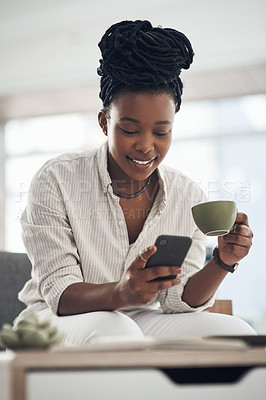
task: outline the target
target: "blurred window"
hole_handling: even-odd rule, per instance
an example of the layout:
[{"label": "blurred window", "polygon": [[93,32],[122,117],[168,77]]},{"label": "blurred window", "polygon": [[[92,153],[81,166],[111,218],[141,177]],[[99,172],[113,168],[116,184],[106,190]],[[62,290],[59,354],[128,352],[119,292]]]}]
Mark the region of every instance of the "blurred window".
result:
[{"label": "blurred window", "polygon": [[31,180],[34,174],[47,160],[66,152],[79,152],[88,148],[96,147],[105,140],[105,137],[98,128],[97,115],[86,115],[75,114],[71,115],[62,115],[10,121],[6,124],[5,131],[5,150],[6,154],[5,171],[6,193],[5,210],[6,208],[5,235],[5,248],[9,251],[25,251],[22,241],[21,236],[19,219],[26,204],[27,194]]}]

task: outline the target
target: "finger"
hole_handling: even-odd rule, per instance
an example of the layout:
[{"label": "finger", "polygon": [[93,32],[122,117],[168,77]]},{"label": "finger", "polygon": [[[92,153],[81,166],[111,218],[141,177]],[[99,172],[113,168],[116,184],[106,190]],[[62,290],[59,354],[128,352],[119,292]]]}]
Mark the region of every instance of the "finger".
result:
[{"label": "finger", "polygon": [[249,226],[242,224],[236,224],[236,225],[233,231],[229,233],[234,234],[235,234],[251,238],[254,236],[252,231]]},{"label": "finger", "polygon": [[167,289],[173,286],[180,284],[181,280],[180,278],[175,278],[173,279],[168,279],[156,281],[152,281],[148,283],[149,285],[149,290],[152,292],[158,292],[162,290]]},{"label": "finger", "polygon": [[145,273],[144,279],[146,280],[144,281],[151,281],[158,278],[170,276],[176,276],[181,273],[181,269],[180,267],[172,266],[153,266],[153,267],[145,269],[144,273]]},{"label": "finger", "polygon": [[249,226],[248,226],[241,224],[236,224],[235,228],[227,234],[222,236],[223,240],[228,241],[233,241],[237,238],[237,240],[241,239],[237,237],[244,237],[251,239],[254,237],[253,233]]},{"label": "finger", "polygon": [[236,217],[236,221],[234,221],[238,224],[243,224],[247,226],[249,226],[248,216],[244,213],[240,212],[238,212]]},{"label": "finger", "polygon": [[239,235],[238,235],[229,234],[224,237],[223,238],[223,239],[226,244],[227,245],[231,245],[232,248],[232,245],[244,247],[249,247],[252,245],[252,241],[250,237]]},{"label": "finger", "polygon": [[157,249],[155,245],[153,245],[143,250],[145,251],[140,252],[138,256],[132,264],[130,268],[133,269],[142,269],[145,267],[146,263],[151,256],[157,251]]}]

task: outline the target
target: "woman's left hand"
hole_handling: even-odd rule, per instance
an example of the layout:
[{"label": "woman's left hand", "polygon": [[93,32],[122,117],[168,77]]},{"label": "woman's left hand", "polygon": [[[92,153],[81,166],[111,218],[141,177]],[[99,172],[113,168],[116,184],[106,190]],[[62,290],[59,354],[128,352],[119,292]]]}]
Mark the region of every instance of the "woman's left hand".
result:
[{"label": "woman's left hand", "polygon": [[236,218],[236,225],[234,229],[226,235],[218,237],[218,244],[219,254],[222,261],[227,265],[231,266],[238,262],[245,257],[248,253],[252,245],[253,232],[249,226],[248,219],[247,215],[243,213],[239,212]]}]

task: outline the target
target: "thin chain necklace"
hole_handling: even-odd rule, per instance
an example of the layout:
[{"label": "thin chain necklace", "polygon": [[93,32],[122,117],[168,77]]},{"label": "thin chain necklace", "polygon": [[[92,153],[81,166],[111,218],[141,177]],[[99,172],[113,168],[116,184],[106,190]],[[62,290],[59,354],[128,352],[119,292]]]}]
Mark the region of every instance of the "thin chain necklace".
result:
[{"label": "thin chain necklace", "polygon": [[117,196],[125,198],[134,198],[136,197],[145,191],[149,184],[150,184],[151,180],[151,175],[150,175],[147,180],[147,181],[143,187],[142,188],[142,189],[135,193],[130,195],[128,195],[121,193],[118,191],[112,186],[113,190],[113,191]]}]

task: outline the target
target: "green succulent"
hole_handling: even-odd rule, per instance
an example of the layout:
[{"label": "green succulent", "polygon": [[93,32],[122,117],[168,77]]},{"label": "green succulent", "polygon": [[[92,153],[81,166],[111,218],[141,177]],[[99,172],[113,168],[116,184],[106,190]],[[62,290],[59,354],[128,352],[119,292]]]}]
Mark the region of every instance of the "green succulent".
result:
[{"label": "green succulent", "polygon": [[52,326],[51,325],[50,321],[47,321],[40,323],[35,312],[27,315],[24,319],[20,320],[17,325],[12,326],[8,324],[4,324],[0,333],[0,345],[7,348],[12,349],[19,349],[42,348],[47,348],[52,345],[60,343],[64,335],[58,333],[57,328]]}]

